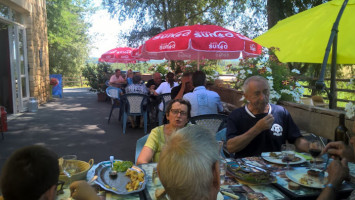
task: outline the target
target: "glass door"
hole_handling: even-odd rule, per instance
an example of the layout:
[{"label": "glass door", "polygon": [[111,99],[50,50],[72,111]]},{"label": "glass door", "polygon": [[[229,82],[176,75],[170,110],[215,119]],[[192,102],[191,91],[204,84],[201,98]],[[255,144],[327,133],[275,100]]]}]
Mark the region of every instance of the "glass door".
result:
[{"label": "glass door", "polygon": [[12,92],[13,96],[13,109],[14,113],[22,112],[26,111],[27,107],[27,103],[29,99],[29,82],[28,75],[27,52],[27,48],[26,35],[25,28],[17,24],[13,24],[9,26],[10,59],[11,67]]}]

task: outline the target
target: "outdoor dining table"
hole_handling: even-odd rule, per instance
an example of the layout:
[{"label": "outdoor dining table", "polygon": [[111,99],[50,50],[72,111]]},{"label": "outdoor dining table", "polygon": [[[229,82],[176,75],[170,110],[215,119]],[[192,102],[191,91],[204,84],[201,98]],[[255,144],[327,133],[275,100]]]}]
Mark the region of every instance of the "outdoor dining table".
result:
[{"label": "outdoor dining table", "polygon": [[[228,164],[239,162],[242,162],[251,166],[256,166],[256,168],[266,169],[271,172],[276,176],[276,181],[270,184],[257,185],[245,184],[237,179],[235,177],[231,172],[227,170],[225,181],[221,186],[221,191],[224,191],[232,193],[236,195],[241,199],[248,199],[248,194],[252,196],[255,195],[260,199],[278,199],[282,200],[287,199],[315,199],[320,194],[321,190],[302,186],[297,190],[292,190],[288,188],[288,182],[291,181],[285,174],[288,169],[283,165],[271,163],[265,160],[261,157],[245,157],[247,158],[231,159],[226,159]],[[142,191],[126,195],[118,195],[101,189],[102,199],[109,200],[119,200],[123,199],[134,200],[155,200],[155,191],[158,189],[162,189],[163,187],[156,172],[157,168],[157,163],[150,163],[146,164],[137,165],[145,171],[145,180],[146,182],[145,189]],[[355,188],[355,184],[347,181],[343,183],[341,187],[337,191],[338,198],[347,198]],[[301,170],[302,168],[309,167],[309,161],[295,165],[291,165],[292,170]],[[67,200],[70,195],[69,189],[65,189],[63,195],[58,195],[57,200]],[[88,179],[94,175],[90,175],[96,170],[97,165],[95,165],[89,170],[87,178]],[[225,195],[224,194],[224,200],[233,199]],[[322,167],[325,163],[317,164],[318,167]]]},{"label": "outdoor dining table", "polygon": [[[262,185],[248,186],[255,192],[260,192],[269,199],[316,199],[319,195],[323,189],[312,188],[306,187],[301,185],[299,189],[295,190],[289,189],[288,184],[291,180],[287,177],[286,172],[289,170],[293,170],[297,171],[306,170],[310,169],[310,162],[308,161],[298,164],[294,165],[290,165],[292,169],[287,169],[285,164],[279,164],[271,163],[265,160],[261,157],[247,157],[233,160],[237,162],[242,162],[251,166],[259,167],[268,171],[272,172],[276,177],[276,182],[272,183],[268,185]],[[346,181],[337,190],[337,198],[347,198],[355,188],[355,184],[350,182]],[[321,169],[325,166],[326,155],[323,155],[323,162],[317,164],[317,168]],[[303,156],[310,158],[310,156],[308,155],[298,153],[297,155]],[[273,186],[275,190],[273,191],[267,188],[268,187]],[[276,193],[280,192],[283,196]],[[248,190],[247,190],[247,192],[253,192]]]},{"label": "outdoor dining table", "polygon": [[[241,160],[246,163],[270,170],[276,175],[276,182],[271,184],[259,185],[249,185],[239,182],[232,174],[227,172],[225,180],[221,187],[221,191],[229,191],[237,195],[241,199],[248,199],[247,194],[254,194],[258,195],[259,199],[265,198],[266,199],[278,199],[282,200],[287,199],[314,199],[321,193],[321,189],[308,188],[301,186],[299,190],[289,190],[288,185],[289,179],[285,175],[286,170],[285,167],[287,165],[282,165],[270,163],[259,157],[246,157],[248,158],[236,159],[227,159],[228,162],[240,161]],[[157,163],[150,163],[138,166],[145,170],[147,183],[144,192],[145,198],[148,200],[155,200],[155,191],[158,189],[163,187],[155,173]],[[339,198],[347,198],[355,188],[355,184],[348,182],[344,182],[337,192]],[[299,170],[306,167],[309,167],[310,163],[308,161],[297,165],[292,165],[292,170]],[[233,199],[225,195],[224,194],[224,200]],[[318,167],[322,167],[325,163],[317,164]]]}]

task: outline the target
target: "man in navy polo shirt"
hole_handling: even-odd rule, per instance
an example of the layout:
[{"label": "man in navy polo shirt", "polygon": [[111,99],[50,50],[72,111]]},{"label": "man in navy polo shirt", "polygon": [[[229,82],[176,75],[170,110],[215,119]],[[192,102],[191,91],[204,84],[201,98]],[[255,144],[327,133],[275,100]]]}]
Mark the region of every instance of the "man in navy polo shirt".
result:
[{"label": "man in navy polo shirt", "polygon": [[233,111],[229,116],[227,126],[227,148],[230,153],[235,153],[235,157],[238,158],[252,156],[260,156],[262,152],[272,152],[281,150],[281,145],[286,143],[286,141],[295,145],[297,150],[300,151],[308,152],[308,141],[302,137],[298,128],[293,121],[289,112],[283,107],[269,103],[269,97],[270,91],[268,83],[266,79],[260,76],[252,76],[245,80],[243,88],[245,98],[248,102],[246,105]]}]

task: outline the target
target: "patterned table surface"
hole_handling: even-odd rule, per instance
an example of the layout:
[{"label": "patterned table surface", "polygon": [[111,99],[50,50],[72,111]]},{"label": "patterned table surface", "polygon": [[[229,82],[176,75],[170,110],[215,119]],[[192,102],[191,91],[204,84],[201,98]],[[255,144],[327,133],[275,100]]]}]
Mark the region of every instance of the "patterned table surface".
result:
[{"label": "patterned table surface", "polygon": [[[225,182],[220,189],[231,193],[235,193],[241,199],[247,199],[247,193],[250,194],[258,195],[258,197],[266,197],[269,199],[289,199],[285,195],[278,190],[278,189],[271,185],[257,186],[248,186],[240,184],[231,176],[227,174]],[[146,185],[145,194],[148,200],[155,200],[155,191],[159,188],[163,188],[156,173],[152,173],[156,170],[157,163],[152,163],[139,166],[146,172],[146,180],[148,181]],[[223,198],[227,200],[232,198],[226,196]],[[261,199],[263,198],[258,198]]]},{"label": "patterned table surface", "polygon": [[[288,185],[289,180],[285,175],[285,166],[276,164],[269,163],[261,158],[259,157],[249,157],[241,159],[244,163],[247,163],[264,168],[266,168],[274,173],[277,179],[277,183],[265,185],[245,185],[240,183],[231,174],[227,173],[225,183],[221,186],[221,190],[233,193],[241,199],[248,199],[254,197],[257,199],[274,199],[305,198],[318,196],[322,189],[314,189],[301,186],[299,190],[289,190]],[[155,191],[159,188],[163,188],[157,175],[156,171],[157,163],[151,163],[139,165],[146,173],[145,179],[147,182],[145,190],[141,194],[137,193],[126,195],[118,195],[107,192],[103,192],[106,200],[119,200],[123,199],[134,200],[142,199],[155,200]],[[355,188],[355,184],[349,182],[345,182],[338,191],[350,193]],[[70,193],[68,189],[66,189],[64,194],[58,196],[56,200],[69,200]],[[89,170],[87,179],[91,178],[95,172],[97,165],[95,165]],[[299,165],[293,165],[294,171],[299,167],[308,167],[310,162],[306,162]],[[355,171],[355,165],[348,166]],[[231,199],[230,197],[224,196],[225,200]],[[229,159],[229,163],[234,161]],[[323,163],[318,166],[322,167]]]}]

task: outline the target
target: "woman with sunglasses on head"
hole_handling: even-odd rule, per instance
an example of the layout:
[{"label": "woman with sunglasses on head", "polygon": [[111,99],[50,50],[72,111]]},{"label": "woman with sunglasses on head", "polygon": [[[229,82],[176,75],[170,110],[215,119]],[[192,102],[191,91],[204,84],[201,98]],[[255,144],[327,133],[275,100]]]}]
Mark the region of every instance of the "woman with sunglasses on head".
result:
[{"label": "woman with sunglasses on head", "polygon": [[175,100],[171,100],[167,107],[166,112],[166,116],[168,123],[157,127],[152,130],[137,160],[137,164],[140,164],[152,162],[158,162],[161,150],[166,141],[168,140],[171,134],[180,129],[186,126],[188,122],[190,117],[191,105],[188,101],[181,99],[177,99]]}]

